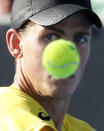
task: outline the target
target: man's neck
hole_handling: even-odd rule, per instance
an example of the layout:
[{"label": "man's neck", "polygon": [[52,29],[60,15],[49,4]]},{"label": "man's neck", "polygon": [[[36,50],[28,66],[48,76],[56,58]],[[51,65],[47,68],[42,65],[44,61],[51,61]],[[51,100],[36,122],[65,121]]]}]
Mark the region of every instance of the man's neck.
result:
[{"label": "man's neck", "polygon": [[70,99],[68,98],[64,99],[54,99],[47,101],[43,101],[40,103],[48,113],[51,117],[54,122],[55,126],[58,130],[59,131],[61,131],[62,126],[65,114],[67,112],[70,101]]}]

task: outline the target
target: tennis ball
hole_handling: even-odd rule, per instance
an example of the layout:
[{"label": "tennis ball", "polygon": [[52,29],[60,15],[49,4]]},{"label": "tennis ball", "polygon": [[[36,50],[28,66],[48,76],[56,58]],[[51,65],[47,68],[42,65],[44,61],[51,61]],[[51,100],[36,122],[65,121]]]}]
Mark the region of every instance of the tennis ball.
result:
[{"label": "tennis ball", "polygon": [[43,52],[42,61],[44,67],[49,74],[57,78],[66,78],[70,76],[75,73],[80,63],[80,56],[78,51],[74,43],[70,41],[62,39],[58,39],[53,41],[47,45]]}]

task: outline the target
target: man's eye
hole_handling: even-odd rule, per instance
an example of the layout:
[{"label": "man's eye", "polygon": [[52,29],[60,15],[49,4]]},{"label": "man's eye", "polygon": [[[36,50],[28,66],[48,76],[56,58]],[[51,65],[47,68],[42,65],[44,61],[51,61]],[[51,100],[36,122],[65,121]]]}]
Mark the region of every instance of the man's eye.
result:
[{"label": "man's eye", "polygon": [[49,34],[45,36],[45,40],[50,41],[52,41],[60,38],[60,36],[56,34]]},{"label": "man's eye", "polygon": [[75,37],[74,42],[77,43],[82,44],[88,41],[86,37],[82,36],[77,36],[79,37]]}]

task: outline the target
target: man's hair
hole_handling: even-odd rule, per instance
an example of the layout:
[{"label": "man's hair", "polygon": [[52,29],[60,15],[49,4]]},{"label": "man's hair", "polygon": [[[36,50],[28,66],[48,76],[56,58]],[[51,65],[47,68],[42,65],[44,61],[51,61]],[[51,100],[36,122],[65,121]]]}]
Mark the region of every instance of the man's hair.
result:
[{"label": "man's hair", "polygon": [[31,27],[31,26],[33,22],[32,22],[29,20],[27,21],[18,29],[16,29],[18,33],[20,33],[20,35],[23,35],[21,33],[22,33],[26,32],[29,27]]}]

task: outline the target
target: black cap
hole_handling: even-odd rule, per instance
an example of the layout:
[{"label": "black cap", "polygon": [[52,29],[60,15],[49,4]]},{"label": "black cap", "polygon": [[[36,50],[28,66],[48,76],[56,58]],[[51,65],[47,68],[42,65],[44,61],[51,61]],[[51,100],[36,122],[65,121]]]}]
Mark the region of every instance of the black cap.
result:
[{"label": "black cap", "polygon": [[98,16],[92,11],[91,6],[90,0],[14,0],[14,1],[11,14],[11,27],[17,29],[19,29],[26,21],[30,20],[37,24],[45,26],[49,26],[57,23],[60,22],[71,15],[77,12],[84,11],[89,17],[94,24],[99,28],[103,27],[102,26],[102,24]]}]

